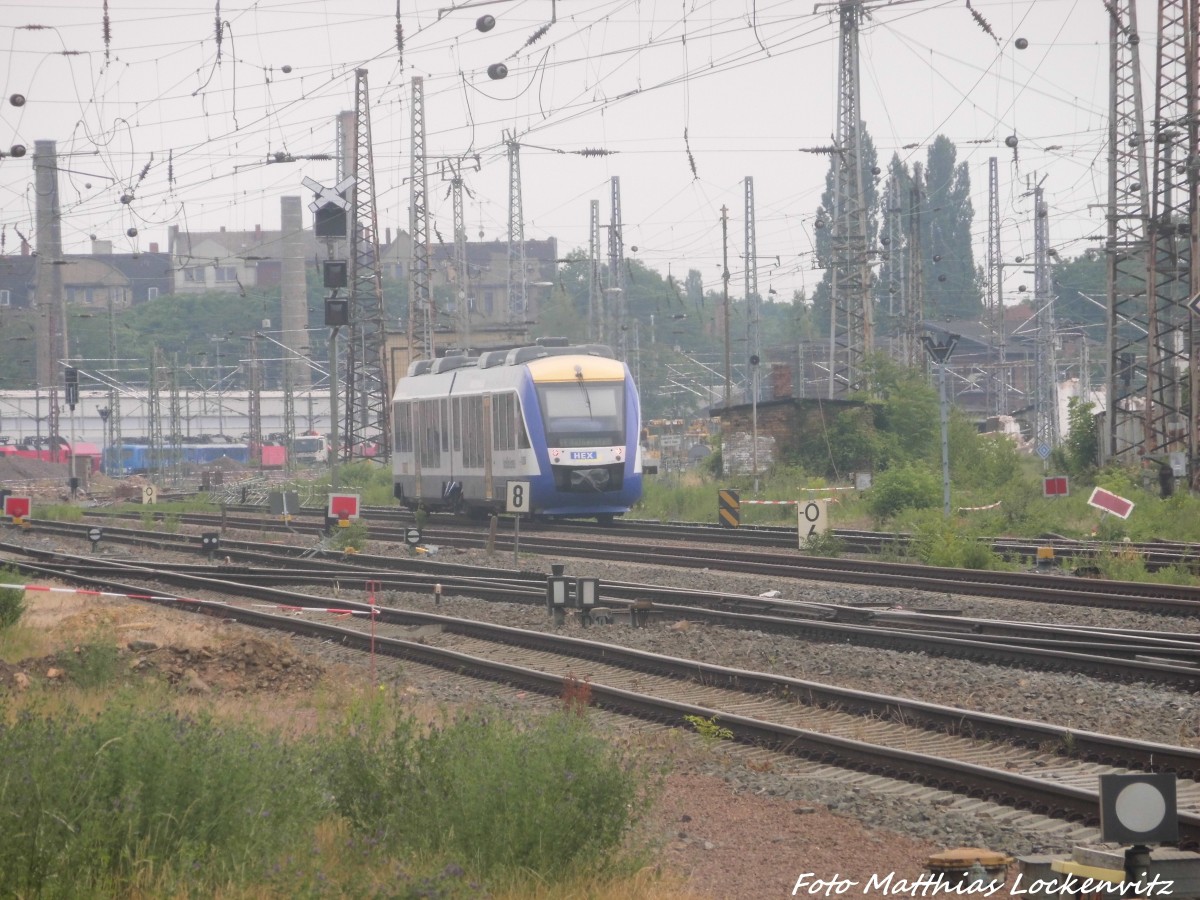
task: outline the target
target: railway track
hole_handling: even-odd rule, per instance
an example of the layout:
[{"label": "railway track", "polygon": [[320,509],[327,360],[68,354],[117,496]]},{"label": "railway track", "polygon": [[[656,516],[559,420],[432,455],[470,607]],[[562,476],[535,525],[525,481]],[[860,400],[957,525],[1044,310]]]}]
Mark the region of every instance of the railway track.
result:
[{"label": "railway track", "polygon": [[[632,623],[652,617],[704,621],[718,625],[815,641],[920,653],[1033,670],[1075,672],[1110,681],[1157,683],[1192,692],[1200,688],[1200,638],[1196,635],[1010,622],[782,600],[721,592],[713,593],[634,583],[604,582],[603,604],[624,610]],[[267,587],[306,585],[333,589],[370,583],[378,590],[457,594],[496,601],[546,605],[546,575],[387,557],[356,555],[347,562],[341,554],[324,552],[315,558],[312,549],[227,540],[220,550],[231,562],[218,573],[241,582]],[[0,544],[0,551],[41,560],[43,569],[65,577],[102,571],[111,563],[14,544]],[[124,530],[107,536],[158,549],[185,550],[195,546],[196,537]],[[177,564],[160,578],[187,586],[192,578],[212,576],[212,566]],[[83,525],[48,522],[45,528],[78,538],[83,536]]]},{"label": "railway track", "polygon": [[[287,612],[328,603],[328,598],[239,580],[227,571],[218,577],[180,573],[172,563],[166,568],[93,559],[94,573],[69,576],[93,589],[122,593],[172,607],[295,634],[363,652],[373,652],[561,697],[566,680],[586,678],[593,702],[605,709],[679,727],[687,716],[718,722],[739,743],[991,801],[1062,820],[1092,824],[1098,811],[1097,775],[1116,770],[1172,771],[1178,775],[1181,836],[1185,846],[1200,846],[1200,751],[1082,732],[1051,725],[974,712],[634,650],[601,641],[495,625],[482,622],[338,598],[338,606],[367,614],[336,625]],[[22,562],[24,570],[43,577],[64,577],[60,570]],[[161,584],[186,581],[191,597],[164,593]],[[223,600],[208,599],[197,594],[223,596]]]},{"label": "railway track", "polygon": [[[795,525],[745,525],[732,529],[713,524],[640,520],[625,517],[607,526],[583,520],[526,521],[521,525],[527,535],[547,531],[595,535],[608,538],[616,536],[630,540],[691,541],[742,547],[796,549],[799,543]],[[1035,563],[1040,548],[1051,547],[1057,559],[1084,563],[1102,554],[1135,554],[1144,560],[1149,571],[1173,565],[1200,571],[1200,544],[1157,539],[1152,541],[1111,543],[1071,539],[1060,535],[1046,534],[1033,539],[991,537],[983,538],[994,552],[1009,560]],[[830,529],[846,553],[878,556],[882,554],[901,555],[912,551],[913,535],[903,532],[882,532],[857,529]],[[411,526],[414,518],[409,511],[393,507],[364,507],[362,516],[373,525],[395,528]],[[231,513],[252,515],[264,513],[264,506],[235,505],[226,507]],[[301,507],[295,515],[308,519],[323,519],[326,510],[313,507]],[[499,527],[511,531],[511,521],[501,517]],[[460,521],[440,516],[433,522],[438,528],[443,521]]]},{"label": "railway track", "polygon": [[[1038,573],[959,569],[864,559],[814,557],[793,552],[772,552],[720,547],[697,548],[691,540],[684,549],[676,546],[633,546],[613,540],[597,541],[585,534],[558,530],[552,535],[522,534],[518,540],[506,534],[497,537],[494,547],[499,552],[514,552],[514,544],[528,552],[567,555],[577,558],[639,562],[653,565],[740,572],[787,580],[809,580],[959,594],[1092,607],[1101,607],[1179,616],[1200,616],[1200,589],[1191,586],[1096,580]],[[322,534],[324,525],[313,520],[284,522],[271,519],[188,513],[179,515],[178,522],[215,529],[233,528],[279,534]],[[427,543],[456,548],[483,549],[489,545],[490,535],[478,526],[458,529],[426,529]],[[371,526],[371,539],[404,544],[408,529]],[[115,515],[122,519],[141,519],[136,513]],[[115,518],[111,515],[89,517],[96,521]]]}]

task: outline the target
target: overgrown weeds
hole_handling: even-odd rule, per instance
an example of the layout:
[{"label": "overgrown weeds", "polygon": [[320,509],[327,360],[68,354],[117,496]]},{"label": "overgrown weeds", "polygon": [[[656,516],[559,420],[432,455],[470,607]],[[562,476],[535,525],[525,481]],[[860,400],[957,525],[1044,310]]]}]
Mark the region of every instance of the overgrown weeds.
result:
[{"label": "overgrown weeds", "polygon": [[554,713],[532,726],[485,714],[448,719],[424,729],[409,716],[390,716],[374,702],[356,709],[347,728],[331,741],[321,767],[328,777],[337,808],[361,832],[370,833],[389,846],[456,860],[484,878],[509,877],[522,871],[553,880],[630,864],[616,852],[653,797],[653,779],[636,761],[592,732],[588,719],[569,712]]},{"label": "overgrown weeds", "polygon": [[465,898],[486,895],[494,884],[513,896],[562,883],[618,886],[635,881],[645,857],[628,838],[654,795],[657,775],[595,733],[583,709],[565,710],[543,719],[519,722],[487,715],[439,719],[429,727],[392,704],[385,689],[357,699],[345,717],[300,735],[285,736],[244,721],[178,712],[162,701],[170,695],[119,690],[98,710],[84,713],[82,705],[29,703],[19,714],[0,700],[0,819],[7,823],[0,847],[0,881],[6,894],[47,898],[154,896],[328,896]]}]

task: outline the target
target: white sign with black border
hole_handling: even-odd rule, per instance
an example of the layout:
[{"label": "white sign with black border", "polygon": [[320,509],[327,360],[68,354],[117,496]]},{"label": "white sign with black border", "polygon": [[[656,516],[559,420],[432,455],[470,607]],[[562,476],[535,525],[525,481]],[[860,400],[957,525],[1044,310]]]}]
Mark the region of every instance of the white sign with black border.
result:
[{"label": "white sign with black border", "polygon": [[812,538],[824,534],[828,528],[827,499],[815,499],[797,502],[798,528],[799,544],[800,548],[804,548]]},{"label": "white sign with black border", "polygon": [[530,481],[508,481],[507,486],[507,493],[506,512],[519,514],[529,512]]}]

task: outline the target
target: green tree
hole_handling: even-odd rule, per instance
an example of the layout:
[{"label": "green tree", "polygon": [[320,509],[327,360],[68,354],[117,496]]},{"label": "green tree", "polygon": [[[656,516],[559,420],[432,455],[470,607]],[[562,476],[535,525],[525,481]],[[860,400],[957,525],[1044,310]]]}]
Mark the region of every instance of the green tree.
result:
[{"label": "green tree", "polygon": [[971,231],[974,214],[970,198],[970,178],[967,163],[956,164],[956,147],[949,138],[940,134],[929,148],[924,175],[924,205],[922,211],[924,268],[927,317],[977,318],[982,309],[982,298],[972,250]]},{"label": "green tree", "polygon": [[1094,411],[1094,403],[1072,396],[1068,401],[1068,432],[1063,444],[1055,449],[1052,457],[1055,463],[1072,475],[1083,475],[1093,472],[1098,464],[1099,452],[1099,435]]}]

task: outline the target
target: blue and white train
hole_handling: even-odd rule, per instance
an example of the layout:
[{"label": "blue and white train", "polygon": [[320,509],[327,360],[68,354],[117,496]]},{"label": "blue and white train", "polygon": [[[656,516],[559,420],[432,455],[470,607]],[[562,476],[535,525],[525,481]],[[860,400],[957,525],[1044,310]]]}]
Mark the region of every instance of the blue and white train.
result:
[{"label": "blue and white train", "polygon": [[413,362],[397,384],[393,409],[393,467],[395,495],[404,507],[457,511],[479,516],[506,511],[512,489],[528,482],[530,495],[515,498],[521,512],[538,517],[594,517],[602,523],[627,512],[642,496],[639,396],[628,367],[601,345],[567,346],[549,341],[535,346]]}]

